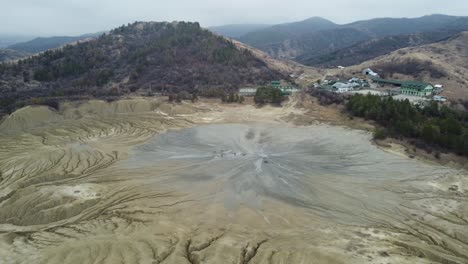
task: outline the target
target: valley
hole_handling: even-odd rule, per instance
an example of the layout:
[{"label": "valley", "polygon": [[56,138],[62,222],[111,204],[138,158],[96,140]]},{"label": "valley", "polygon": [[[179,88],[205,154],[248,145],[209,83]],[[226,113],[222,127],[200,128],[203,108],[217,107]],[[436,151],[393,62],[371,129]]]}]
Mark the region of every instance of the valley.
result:
[{"label": "valley", "polygon": [[[407,18],[380,18],[360,20],[358,14],[340,24],[317,16],[302,20],[277,14],[274,19],[297,22],[281,23],[256,20],[261,13],[250,13],[232,3],[228,13],[255,14],[251,24],[228,17],[210,22],[227,21],[233,24],[208,27],[197,22],[174,21],[170,22],[136,21],[109,30],[95,29],[107,24],[87,13],[83,16],[96,25],[76,26],[72,32],[82,32],[90,28],[102,33],[22,39],[0,38],[0,44],[7,43],[0,51],[0,264],[78,264],[82,263],[273,264],[319,263],[384,264],[468,263],[468,16],[430,15]],[[89,6],[82,10],[99,10],[99,17],[110,16],[121,4],[116,4],[105,11]],[[142,5],[153,15],[164,9],[165,3],[151,9],[149,2]],[[206,13],[215,18],[214,2]],[[131,18],[123,15],[111,23]],[[132,8],[124,11],[133,18]],[[63,32],[55,22],[55,32]]]}]

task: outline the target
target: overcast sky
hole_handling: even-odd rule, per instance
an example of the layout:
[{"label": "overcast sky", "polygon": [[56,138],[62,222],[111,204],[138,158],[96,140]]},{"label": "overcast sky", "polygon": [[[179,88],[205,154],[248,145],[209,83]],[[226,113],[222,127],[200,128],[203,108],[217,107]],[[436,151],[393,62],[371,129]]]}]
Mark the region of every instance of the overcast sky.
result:
[{"label": "overcast sky", "polygon": [[0,33],[17,33],[31,35],[75,35],[108,30],[125,23],[136,21],[170,21],[179,20],[200,22],[205,27],[217,25],[245,23],[263,23],[267,24],[289,22],[305,19],[314,16],[320,16],[341,24],[354,21],[378,17],[415,17],[434,13],[454,15],[468,15],[468,0],[318,0],[194,0],[26,0],[0,0]]}]

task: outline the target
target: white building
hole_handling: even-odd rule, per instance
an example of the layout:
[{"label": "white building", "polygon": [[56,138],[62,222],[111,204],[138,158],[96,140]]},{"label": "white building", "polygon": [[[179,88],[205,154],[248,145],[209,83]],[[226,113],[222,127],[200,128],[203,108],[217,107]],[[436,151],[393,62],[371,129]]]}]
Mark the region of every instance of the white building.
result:
[{"label": "white building", "polygon": [[240,89],[239,90],[239,95],[244,96],[254,96],[256,94],[257,88],[242,88]]},{"label": "white building", "polygon": [[445,102],[447,101],[447,98],[443,96],[437,96],[437,95],[433,97],[433,99],[434,101]]},{"label": "white building", "polygon": [[380,96],[387,96],[388,94],[388,93],[375,90],[370,90],[366,89],[368,90],[362,90],[354,91],[350,92],[353,94],[357,94],[366,95],[368,94]]},{"label": "white building", "polygon": [[346,83],[338,82],[332,85],[334,92],[339,93],[344,93],[349,92],[354,90],[355,85],[351,83]]},{"label": "white building", "polygon": [[363,73],[365,75],[369,75],[375,77],[379,77],[379,75],[372,70],[373,69],[368,68],[364,70]]}]

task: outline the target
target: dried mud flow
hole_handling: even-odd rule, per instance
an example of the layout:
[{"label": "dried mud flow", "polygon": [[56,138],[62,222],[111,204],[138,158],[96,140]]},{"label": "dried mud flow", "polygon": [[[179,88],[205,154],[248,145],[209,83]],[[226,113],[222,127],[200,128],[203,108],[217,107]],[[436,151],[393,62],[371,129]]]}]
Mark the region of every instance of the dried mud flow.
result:
[{"label": "dried mud flow", "polygon": [[27,107],[16,112],[0,122],[0,263],[321,263],[468,263],[468,176],[466,171],[425,163],[379,149],[370,142],[370,135],[365,132],[320,124],[298,127],[283,120],[302,114],[298,109],[243,106],[231,107],[206,103],[174,105],[151,99],[133,99],[109,103],[98,101],[64,105],[57,111],[42,107]]}]

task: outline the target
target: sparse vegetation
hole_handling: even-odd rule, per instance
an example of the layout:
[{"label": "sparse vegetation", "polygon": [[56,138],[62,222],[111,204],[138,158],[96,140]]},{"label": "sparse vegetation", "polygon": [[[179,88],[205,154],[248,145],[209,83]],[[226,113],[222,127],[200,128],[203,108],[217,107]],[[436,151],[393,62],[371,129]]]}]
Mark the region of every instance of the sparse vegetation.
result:
[{"label": "sparse vegetation", "polygon": [[338,94],[336,94],[330,91],[317,89],[315,88],[310,88],[309,87],[308,92],[311,96],[316,97],[321,105],[322,105],[343,104],[345,101],[346,95]]},{"label": "sparse vegetation", "polygon": [[442,78],[447,76],[447,73],[442,69],[433,64],[433,62],[429,60],[425,60],[423,61],[415,59],[407,59],[403,61],[397,61],[385,62],[372,66],[377,69],[378,69],[381,74],[383,78],[389,78],[396,74],[400,74],[412,76],[416,78],[420,77],[422,74],[426,73],[430,74],[431,78]]},{"label": "sparse vegetation", "polygon": [[388,135],[387,136],[387,131],[385,129],[381,128],[376,128],[374,132],[373,133],[373,138],[376,139],[381,140],[386,139]]},{"label": "sparse vegetation", "polygon": [[193,102],[195,102],[198,100],[198,96],[194,93],[195,94],[191,94],[185,91],[183,91],[176,93],[172,93],[168,95],[168,100],[169,102],[173,102],[180,103],[185,100],[189,100]]},{"label": "sparse vegetation", "polygon": [[232,92],[228,94],[224,93],[222,94],[221,99],[223,103],[240,103],[240,104],[244,102],[245,100],[244,96],[240,96],[236,93]]}]

